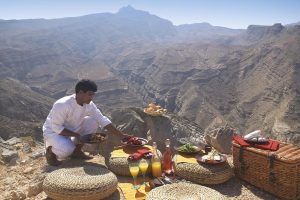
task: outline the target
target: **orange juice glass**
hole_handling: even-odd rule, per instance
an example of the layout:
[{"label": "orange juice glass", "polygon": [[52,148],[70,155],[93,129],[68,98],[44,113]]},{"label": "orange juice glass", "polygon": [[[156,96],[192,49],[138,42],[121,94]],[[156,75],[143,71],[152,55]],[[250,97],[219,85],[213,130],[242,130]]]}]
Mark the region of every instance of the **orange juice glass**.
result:
[{"label": "orange juice glass", "polygon": [[145,178],[145,174],[147,170],[149,165],[148,160],[144,159],[141,159],[139,163],[139,168],[143,176],[143,183],[141,184],[146,185]]},{"label": "orange juice glass", "polygon": [[156,162],[152,162],[152,173],[154,177],[160,177],[162,176],[161,163],[160,161],[154,161]]},{"label": "orange juice glass", "polygon": [[137,190],[139,187],[139,185],[137,185],[136,181],[138,173],[139,173],[139,163],[137,162],[131,162],[127,163],[129,164],[129,170],[133,178],[133,182],[132,189],[133,189]]}]

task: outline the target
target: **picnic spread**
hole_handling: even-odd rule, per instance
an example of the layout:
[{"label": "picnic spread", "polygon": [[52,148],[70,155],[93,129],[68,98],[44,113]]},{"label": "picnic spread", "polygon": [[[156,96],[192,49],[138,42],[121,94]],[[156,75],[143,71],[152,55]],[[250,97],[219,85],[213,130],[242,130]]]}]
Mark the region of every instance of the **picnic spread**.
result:
[{"label": "picnic spread", "polygon": [[[57,170],[48,174],[43,184],[44,190],[49,197],[56,199],[104,199],[118,190],[126,199],[146,199],[150,200],[169,199],[203,199],[226,199],[222,194],[203,185],[223,184],[235,175],[257,187],[269,192],[281,198],[288,199],[298,199],[300,194],[300,148],[293,145],[263,137],[260,130],[258,130],[243,136],[235,134],[232,138],[232,147],[234,170],[227,160],[227,156],[219,152],[208,144],[204,146],[190,143],[181,144],[176,146],[171,144],[169,139],[165,139],[165,149],[158,149],[156,142],[151,145],[147,139],[134,136],[123,138],[110,154],[107,164],[108,169],[95,167],[75,168]],[[143,111],[152,117],[162,116],[167,110],[150,103]],[[91,142],[104,139],[105,134],[88,138]],[[122,176],[118,180],[115,174]],[[147,131],[147,138],[152,140]]]}]

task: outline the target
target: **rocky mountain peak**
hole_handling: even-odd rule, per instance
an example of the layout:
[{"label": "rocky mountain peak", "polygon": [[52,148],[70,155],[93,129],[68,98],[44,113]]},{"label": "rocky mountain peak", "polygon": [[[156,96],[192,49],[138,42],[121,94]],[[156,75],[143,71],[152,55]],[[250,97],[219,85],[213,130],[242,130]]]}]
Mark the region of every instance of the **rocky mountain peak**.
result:
[{"label": "rocky mountain peak", "polygon": [[[0,23],[0,43],[1,47],[0,58],[0,78],[11,77],[20,81],[0,81],[0,89],[4,95],[0,99],[0,126],[5,139],[25,134],[31,131],[24,131],[26,127],[39,127],[45,119],[54,100],[70,93],[79,78],[91,78],[100,86],[94,102],[105,112],[111,108],[141,107],[153,101],[177,115],[196,123],[204,129],[219,118],[244,133],[259,129],[264,130],[267,134],[287,142],[299,143],[299,102],[298,85],[299,41],[300,34],[298,26],[284,27],[280,24],[269,26],[249,26],[247,30],[241,30],[215,26],[204,23],[175,26],[169,21],[144,11],[137,10],[128,5],[115,14],[98,14],[79,17],[50,20],[22,21],[11,24]],[[17,129],[15,124],[21,124]],[[28,85],[27,89],[21,85]]]},{"label": "rocky mountain peak", "polygon": [[300,25],[300,21],[297,22],[289,24],[284,25],[286,26],[299,26]]},{"label": "rocky mountain peak", "polygon": [[147,39],[151,38],[152,39],[156,39],[167,38],[167,37],[175,35],[176,30],[175,29],[175,28],[171,22],[165,19],[163,19],[146,11],[138,10],[129,5],[126,7],[121,8],[116,15],[116,16],[119,20],[121,28],[122,26],[123,31],[128,32],[130,36],[136,35],[140,38]]},{"label": "rocky mountain peak", "polygon": [[118,12],[117,11],[117,15],[121,15],[129,17],[131,17],[136,16],[134,17],[143,16],[148,16],[150,15],[149,12],[144,11],[140,10],[138,10],[129,5],[128,6],[120,8]]},{"label": "rocky mountain peak", "polygon": [[285,28],[281,23],[277,23],[275,24],[271,26],[270,26],[252,25],[248,26],[247,30],[247,34],[254,36],[258,39],[262,38],[266,36],[273,36],[279,34]]}]

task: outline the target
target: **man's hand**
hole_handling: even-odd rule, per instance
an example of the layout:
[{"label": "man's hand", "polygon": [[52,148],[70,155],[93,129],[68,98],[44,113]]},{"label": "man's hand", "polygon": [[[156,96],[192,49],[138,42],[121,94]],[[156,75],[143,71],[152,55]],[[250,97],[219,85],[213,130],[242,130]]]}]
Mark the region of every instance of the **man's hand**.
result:
[{"label": "man's hand", "polygon": [[111,124],[110,124],[106,126],[105,125],[105,129],[106,129],[111,133],[115,135],[117,135],[121,137],[122,138],[130,136],[133,136],[122,132],[116,128]]},{"label": "man's hand", "polygon": [[89,141],[94,142],[102,142],[106,140],[107,138],[107,134],[103,133],[93,133],[95,134],[90,134],[90,136]]},{"label": "man's hand", "polygon": [[81,135],[77,134],[79,135],[74,136],[79,144],[83,144],[84,142],[82,139]]},{"label": "man's hand", "polygon": [[64,130],[60,133],[58,134],[60,135],[74,137],[79,139],[80,135],[80,134],[77,133],[69,130],[65,128],[66,129],[62,129]]},{"label": "man's hand", "polygon": [[74,137],[79,144],[84,142],[83,141],[82,142],[81,135],[72,131],[69,130],[65,128],[64,130],[63,128],[63,130],[59,135],[67,136],[72,137]]},{"label": "man's hand", "polygon": [[134,136],[123,132],[121,132],[123,138],[130,138]]}]

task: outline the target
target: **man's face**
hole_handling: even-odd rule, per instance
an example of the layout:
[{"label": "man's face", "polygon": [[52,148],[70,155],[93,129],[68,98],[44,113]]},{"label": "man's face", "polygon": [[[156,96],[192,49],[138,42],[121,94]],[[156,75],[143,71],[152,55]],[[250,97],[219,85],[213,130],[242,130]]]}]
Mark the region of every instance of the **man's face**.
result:
[{"label": "man's face", "polygon": [[84,91],[79,91],[79,97],[82,103],[89,104],[92,100],[95,94],[96,93],[92,91],[82,92]]}]

